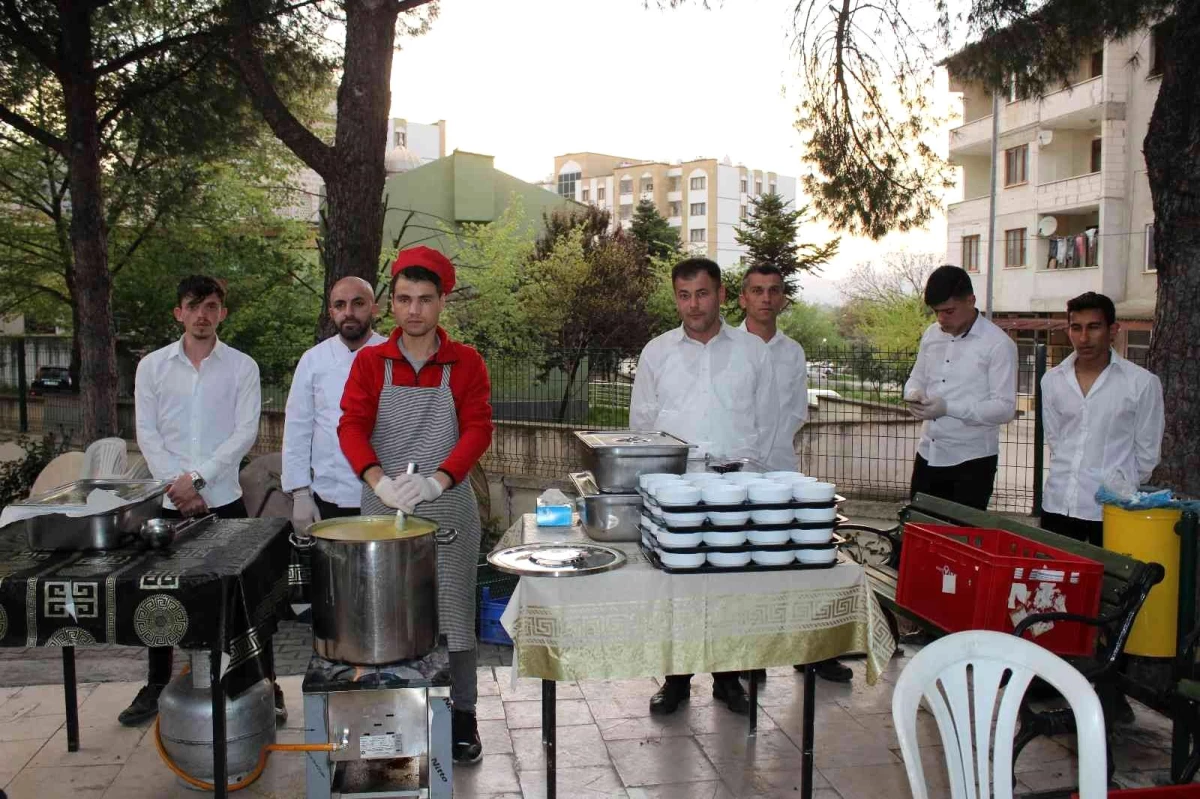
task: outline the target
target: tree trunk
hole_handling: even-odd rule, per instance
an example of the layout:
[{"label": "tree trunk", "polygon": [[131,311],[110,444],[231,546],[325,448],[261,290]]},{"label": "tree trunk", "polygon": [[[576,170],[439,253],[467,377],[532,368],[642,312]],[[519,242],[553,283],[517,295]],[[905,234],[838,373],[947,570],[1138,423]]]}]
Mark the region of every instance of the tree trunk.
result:
[{"label": "tree trunk", "polygon": [[1194,497],[1200,497],[1200,312],[1200,80],[1200,50],[1193,45],[1200,39],[1200,3],[1178,3],[1176,27],[1144,146],[1155,219],[1154,245],[1158,284],[1154,334],[1149,353],[1150,368],[1161,378],[1166,406],[1162,459],[1153,481]]},{"label": "tree trunk", "polygon": [[117,434],[117,377],[114,326],[110,303],[112,283],[108,268],[107,241],[101,185],[100,144],[95,77],[93,73],[92,35],[89,5],[67,0],[60,0],[59,7],[62,29],[60,50],[63,66],[60,76],[66,111],[66,135],[71,207],[72,279],[68,281],[76,311],[73,315],[80,347],[80,395],[82,400],[84,445],[98,438]]},{"label": "tree trunk", "polygon": [[[327,233],[324,245],[326,297],[336,281],[347,276],[358,276],[375,285],[382,248],[383,200],[387,128],[390,111],[390,81],[398,7],[394,2],[361,0],[346,3],[346,37],[343,76],[337,95],[337,122],[334,150],[337,167],[325,177],[328,205],[326,212]],[[321,338],[335,333],[324,308],[319,324]]]}]

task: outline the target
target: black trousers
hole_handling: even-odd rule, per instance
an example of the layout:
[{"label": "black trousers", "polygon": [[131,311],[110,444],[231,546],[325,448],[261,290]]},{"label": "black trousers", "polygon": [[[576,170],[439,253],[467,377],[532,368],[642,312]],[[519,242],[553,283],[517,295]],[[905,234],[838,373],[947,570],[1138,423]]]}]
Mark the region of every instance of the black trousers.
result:
[{"label": "black trousers", "polygon": [[910,499],[920,492],[986,511],[994,488],[994,482],[998,464],[998,455],[970,460],[949,467],[933,467],[918,453],[912,471]]},{"label": "black trousers", "polygon": [[1066,536],[1075,540],[1092,544],[1099,547],[1103,547],[1103,521],[1085,520],[1054,513],[1042,511],[1040,526],[1045,530]]},{"label": "black trousers", "polygon": [[325,500],[314,491],[312,495],[322,520],[336,518],[355,516],[360,515],[360,508],[345,508],[329,502]]},{"label": "black trousers", "polygon": [[[164,685],[170,681],[173,668],[173,647],[148,647],[148,675],[147,680],[148,684]],[[209,510],[219,517],[227,519],[246,518],[247,512],[243,499],[239,497],[236,501]],[[267,672],[273,681],[275,677],[273,651],[270,640],[264,642],[264,654]],[[183,519],[179,510],[164,508],[161,517],[171,519]]]}]

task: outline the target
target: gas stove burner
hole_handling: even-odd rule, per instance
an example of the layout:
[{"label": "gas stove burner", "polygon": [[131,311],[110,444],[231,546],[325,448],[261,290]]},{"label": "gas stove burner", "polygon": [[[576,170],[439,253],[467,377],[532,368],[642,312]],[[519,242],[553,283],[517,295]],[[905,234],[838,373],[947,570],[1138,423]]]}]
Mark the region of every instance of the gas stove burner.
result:
[{"label": "gas stove burner", "polygon": [[305,675],[302,689],[306,693],[336,691],[428,687],[449,685],[449,658],[446,646],[439,646],[423,658],[379,665],[352,665],[324,659],[314,654]]}]

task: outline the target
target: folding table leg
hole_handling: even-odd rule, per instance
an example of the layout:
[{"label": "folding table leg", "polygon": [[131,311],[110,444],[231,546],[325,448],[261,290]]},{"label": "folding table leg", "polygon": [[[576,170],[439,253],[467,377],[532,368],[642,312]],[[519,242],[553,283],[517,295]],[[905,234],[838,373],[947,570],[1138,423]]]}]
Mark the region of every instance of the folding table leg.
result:
[{"label": "folding table leg", "polygon": [[228,778],[227,765],[227,745],[225,705],[225,693],[223,685],[222,663],[225,646],[227,618],[228,584],[225,579],[221,579],[220,599],[218,611],[217,628],[210,653],[213,748],[214,774],[213,778],[215,799],[226,799]]},{"label": "folding table leg", "polygon": [[65,698],[66,726],[67,734],[67,747],[69,752],[77,752],[79,748],[79,727],[77,693],[76,668],[74,646],[62,646],[63,679]]},{"label": "folding table leg", "polygon": [[542,738],[546,761],[547,774],[546,795],[547,799],[556,799],[556,683],[552,680],[542,680]]},{"label": "folding table leg", "polygon": [[814,664],[805,664],[804,670],[803,707],[802,787],[801,799],[812,799],[813,790],[814,745],[815,725],[815,696],[816,674]]},{"label": "folding table leg", "polygon": [[757,720],[758,710],[757,701],[758,687],[753,670],[745,673],[748,679],[749,726],[748,737],[755,737],[757,733]]}]

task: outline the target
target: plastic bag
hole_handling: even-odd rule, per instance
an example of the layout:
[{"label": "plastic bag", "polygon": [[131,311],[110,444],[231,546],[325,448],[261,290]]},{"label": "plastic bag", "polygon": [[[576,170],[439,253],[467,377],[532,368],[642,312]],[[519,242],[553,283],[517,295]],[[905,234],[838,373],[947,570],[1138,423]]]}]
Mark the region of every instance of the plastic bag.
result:
[{"label": "plastic bag", "polygon": [[572,522],[573,503],[560,489],[549,489],[541,494],[537,499],[536,516],[536,525],[541,526],[570,526]]}]

